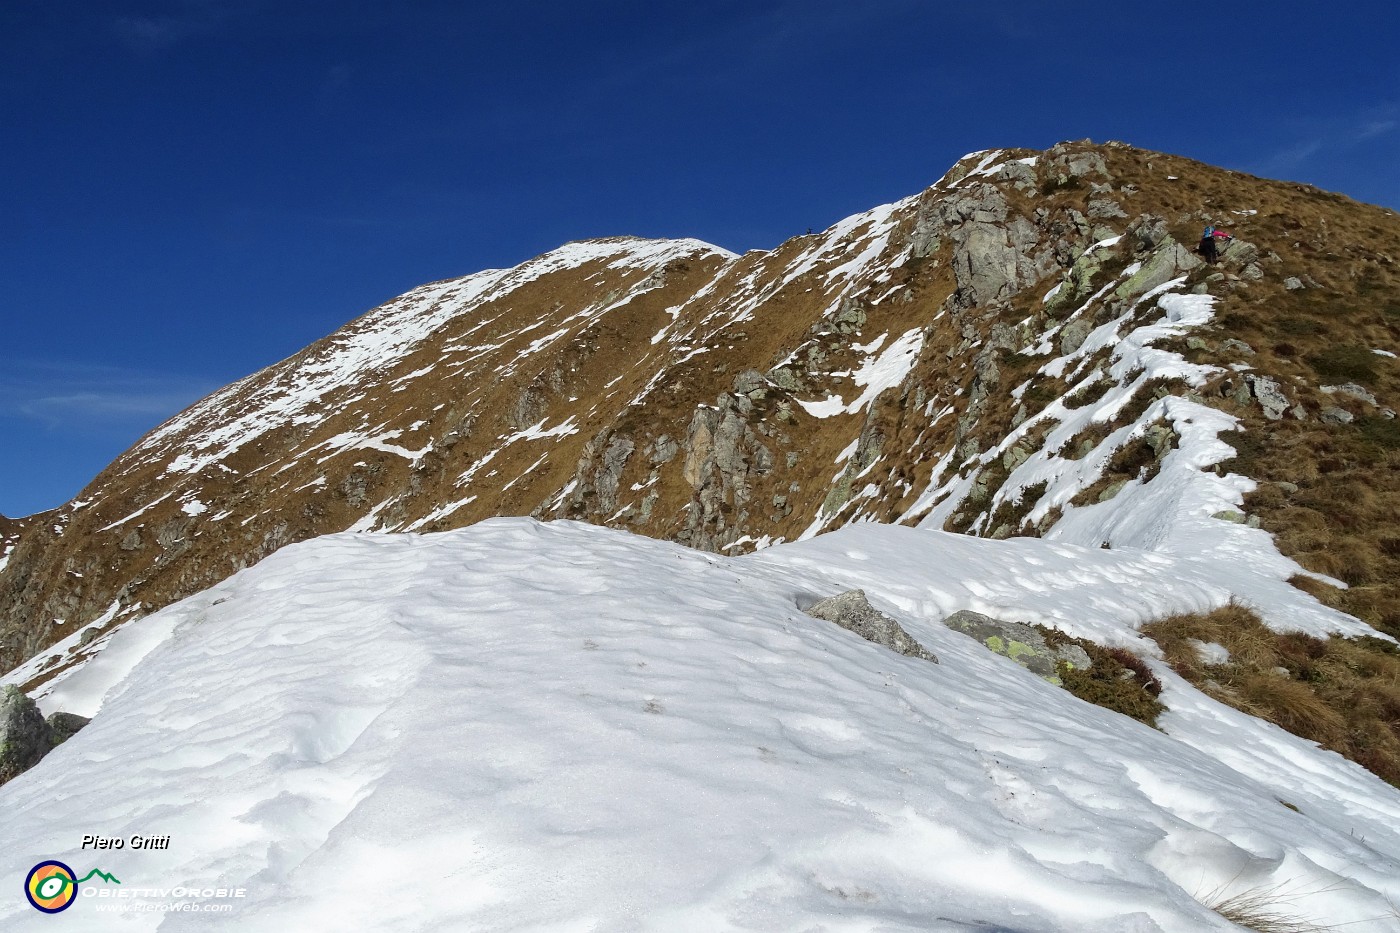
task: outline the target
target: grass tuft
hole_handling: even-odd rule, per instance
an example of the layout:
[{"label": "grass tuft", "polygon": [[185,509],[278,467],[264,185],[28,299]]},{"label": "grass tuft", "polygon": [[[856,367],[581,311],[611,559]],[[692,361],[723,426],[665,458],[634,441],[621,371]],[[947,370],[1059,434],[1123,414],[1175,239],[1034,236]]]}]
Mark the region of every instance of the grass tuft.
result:
[{"label": "grass tuft", "polygon": [[1251,889],[1226,896],[1221,889],[1202,899],[1206,906],[1231,922],[1257,933],[1320,933],[1332,929],[1298,914],[1295,904],[1299,897],[1286,891],[1284,883],[1270,887]]}]

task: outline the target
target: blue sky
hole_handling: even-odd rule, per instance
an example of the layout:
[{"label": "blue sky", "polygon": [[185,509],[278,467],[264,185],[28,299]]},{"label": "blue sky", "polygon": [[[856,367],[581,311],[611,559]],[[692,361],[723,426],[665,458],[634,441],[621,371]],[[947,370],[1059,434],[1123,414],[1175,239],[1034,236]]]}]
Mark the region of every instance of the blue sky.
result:
[{"label": "blue sky", "polygon": [[695,236],[738,251],[762,247],[929,186],[965,151],[1002,146],[1045,147],[1065,138],[1117,139],[1257,174],[1305,181],[1400,209],[1400,12],[1392,4],[947,2],[929,0],[514,3],[222,0],[4,0],[0,23],[0,513],[15,516],[61,505],[142,434],[203,394],[291,354],[377,304],[423,282],[516,263],[570,239],[600,235]]}]

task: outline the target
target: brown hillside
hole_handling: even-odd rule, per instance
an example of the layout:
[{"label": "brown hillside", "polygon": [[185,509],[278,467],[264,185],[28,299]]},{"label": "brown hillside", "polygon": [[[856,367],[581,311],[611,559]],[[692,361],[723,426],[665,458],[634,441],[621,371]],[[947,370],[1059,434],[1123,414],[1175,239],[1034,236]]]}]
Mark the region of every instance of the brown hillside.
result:
[{"label": "brown hillside", "polygon": [[[1262,481],[1245,509],[1306,567],[1355,585],[1349,590],[1318,589],[1324,598],[1398,635],[1393,583],[1397,574],[1396,361],[1400,348],[1400,220],[1391,212],[1307,187],[1255,178],[1158,153],[1086,142],[970,155],[927,191],[766,251],[736,257],[695,241],[601,240],[569,245],[521,266],[425,286],[372,311],[291,358],[219,391],[148,435],[100,474],[78,499],[40,521],[0,523],[15,545],[0,575],[0,668],[8,669],[101,617],[82,651],[123,622],[203,588],[291,542],[335,531],[437,531],[503,514],[582,519],[729,553],[859,520],[922,522],[984,536],[1050,535],[1061,520],[1147,486],[1179,438],[1153,402],[1176,395],[1238,417],[1237,458],[1224,467]],[[1161,316],[1153,288],[1184,277],[1182,288],[1218,298],[1214,321],[1162,344],[1193,363],[1219,367],[1198,383],[1113,370],[1118,344],[1077,351],[1094,328],[1119,327],[1119,338]],[[1237,234],[1219,267],[1205,267],[1191,251],[1207,220]],[[1079,476],[1071,497],[1024,480],[1026,464]],[[1075,411],[1096,417],[1055,450],[1046,443]],[[72,653],[50,662],[31,684],[58,671]],[[1118,389],[1133,397],[1101,411]],[[1287,404],[1275,411],[1270,384]]]}]

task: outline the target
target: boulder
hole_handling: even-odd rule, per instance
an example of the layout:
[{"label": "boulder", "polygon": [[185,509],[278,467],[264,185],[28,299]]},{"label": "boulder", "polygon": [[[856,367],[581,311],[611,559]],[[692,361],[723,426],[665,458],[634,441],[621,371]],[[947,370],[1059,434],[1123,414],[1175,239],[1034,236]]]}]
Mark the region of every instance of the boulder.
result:
[{"label": "boulder", "polygon": [[0,785],[8,781],[37,764],[52,747],[49,728],[33,700],[13,685],[6,685],[0,693]]},{"label": "boulder", "polygon": [[89,718],[75,714],[60,711],[50,715],[46,721],[50,735],[50,743],[52,747],[56,747],[70,738],[90,722]]},{"label": "boulder", "polygon": [[1349,412],[1339,407],[1329,407],[1324,409],[1321,415],[1321,419],[1324,423],[1341,425],[1350,423],[1354,420],[1354,416]]},{"label": "boulder", "polygon": [[948,627],[974,638],[996,653],[1007,657],[1056,686],[1063,685],[1059,676],[1059,664],[1064,663],[1077,670],[1088,669],[1092,663],[1083,648],[1073,645],[1050,647],[1041,633],[1031,626],[1020,623],[1003,621],[986,615],[968,610],[961,610],[947,617],[944,622]]},{"label": "boulder", "polygon": [[816,602],[804,611],[812,617],[834,623],[872,642],[906,656],[939,663],[937,657],[925,649],[892,618],[871,606],[862,590],[856,589]]},{"label": "boulder", "polygon": [[1077,318],[1064,326],[1060,333],[1060,350],[1063,355],[1072,354],[1080,348],[1094,328],[1092,321],[1084,318]]},{"label": "boulder", "polygon": [[746,369],[735,378],[733,390],[736,395],[748,395],[753,400],[760,400],[766,391],[768,383],[764,374],[753,369]]},{"label": "boulder", "polygon": [[1268,377],[1249,374],[1243,378],[1248,387],[1250,394],[1259,404],[1266,418],[1270,420],[1279,420],[1291,404],[1276,382]]},{"label": "boulder", "polygon": [[1366,403],[1371,406],[1377,406],[1378,402],[1372,393],[1363,387],[1354,383],[1341,384],[1343,385],[1322,386],[1320,391],[1330,394],[1341,394]]},{"label": "boulder", "polygon": [[1126,236],[1136,251],[1141,252],[1149,251],[1155,248],[1170,235],[1164,217],[1152,214],[1143,214],[1129,225]]},{"label": "boulder", "polygon": [[1184,273],[1200,267],[1204,263],[1179,243],[1169,237],[1160,243],[1140,269],[1119,286],[1113,294],[1123,301],[1136,298]]}]

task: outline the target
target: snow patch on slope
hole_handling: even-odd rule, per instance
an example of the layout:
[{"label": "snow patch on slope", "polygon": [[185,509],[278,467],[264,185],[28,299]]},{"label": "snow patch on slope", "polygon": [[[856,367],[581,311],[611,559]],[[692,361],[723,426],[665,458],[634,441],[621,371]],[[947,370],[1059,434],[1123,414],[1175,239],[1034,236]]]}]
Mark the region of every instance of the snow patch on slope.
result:
[{"label": "snow patch on slope", "polygon": [[[106,853],[101,865],[131,887],[172,883],[247,888],[248,898],[218,922],[226,930],[355,928],[556,929],[1032,929],[1046,933],[1195,933],[1233,929],[1191,897],[1219,886],[1295,885],[1310,892],[1302,908],[1350,929],[1379,931],[1400,889],[1400,795],[1355,765],[1182,687],[1166,734],[1081,702],[938,622],[948,608],[996,607],[1013,617],[1057,599],[1092,629],[1204,601],[1195,589],[1144,589],[1127,556],[1037,541],[989,542],[889,526],[862,526],[742,558],[722,558],[591,526],[512,519],[433,536],[334,536],[285,548],[259,565],[125,630],[162,633],[143,660],[113,682],[93,723],[0,792],[0,836],[26,843],[0,852],[0,873],[20,879],[39,853],[76,864],[83,833],[169,832],[179,843],[164,851]],[[939,666],[896,655],[797,610],[797,602],[857,585],[942,659]],[[169,932],[201,925],[197,914],[130,913],[128,928]],[[6,930],[43,930],[53,923],[12,897],[0,902]],[[93,902],[80,900],[63,918],[72,929],[102,929]],[[404,898],[428,880],[436,896]],[[192,780],[219,793],[190,794]]]}]

